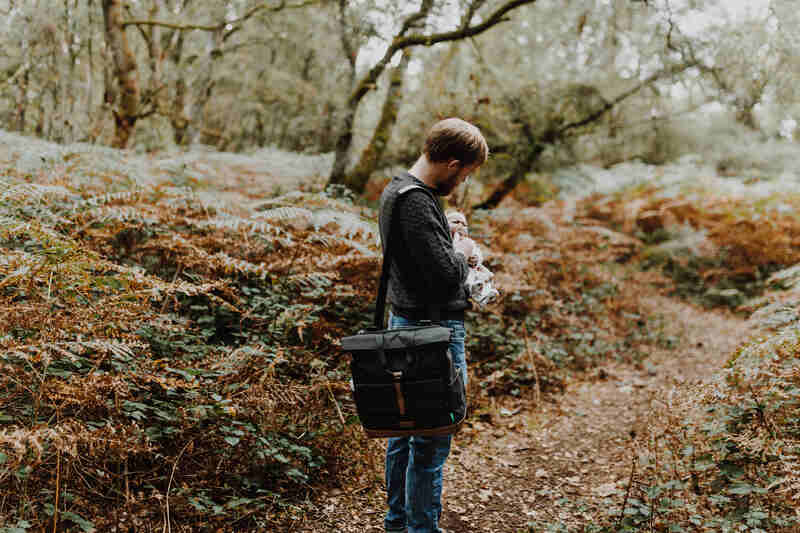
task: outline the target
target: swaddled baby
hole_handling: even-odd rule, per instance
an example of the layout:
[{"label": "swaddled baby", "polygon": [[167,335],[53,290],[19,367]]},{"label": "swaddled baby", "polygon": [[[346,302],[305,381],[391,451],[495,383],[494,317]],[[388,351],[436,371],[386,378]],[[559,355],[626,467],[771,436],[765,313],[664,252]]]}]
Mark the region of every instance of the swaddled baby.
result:
[{"label": "swaddled baby", "polygon": [[458,211],[448,211],[446,215],[454,245],[462,240],[470,241],[472,252],[466,259],[470,268],[465,284],[468,293],[473,301],[481,307],[494,301],[500,294],[492,283],[493,274],[483,265],[483,257],[479,247],[468,236],[468,228],[466,217]]}]

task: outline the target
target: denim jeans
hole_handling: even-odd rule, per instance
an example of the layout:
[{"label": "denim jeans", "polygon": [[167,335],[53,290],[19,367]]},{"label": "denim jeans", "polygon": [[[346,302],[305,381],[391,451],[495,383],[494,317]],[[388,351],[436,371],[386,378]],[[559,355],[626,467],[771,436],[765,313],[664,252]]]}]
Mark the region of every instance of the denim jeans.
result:
[{"label": "denim jeans", "polygon": [[[384,523],[386,530],[401,530],[407,526],[409,533],[439,533],[438,522],[441,515],[442,471],[451,447],[452,435],[438,437],[405,437],[388,439],[385,468],[388,510]],[[450,349],[455,365],[461,372],[466,386],[467,378],[464,339],[466,333],[463,320],[442,320],[441,325],[452,329],[453,333],[450,343]],[[390,314],[389,321],[389,328],[416,325],[416,321]]]}]

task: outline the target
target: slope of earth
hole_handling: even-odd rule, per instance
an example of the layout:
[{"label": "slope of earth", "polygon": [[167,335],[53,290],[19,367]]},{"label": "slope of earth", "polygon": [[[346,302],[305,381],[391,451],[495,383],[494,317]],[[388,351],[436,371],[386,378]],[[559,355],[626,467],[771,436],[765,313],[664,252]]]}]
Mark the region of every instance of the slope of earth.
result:
[{"label": "slope of earth", "polygon": [[[668,402],[683,389],[700,384],[724,363],[726,357],[742,340],[747,330],[743,320],[729,313],[704,310],[693,305],[660,295],[646,283],[628,278],[629,290],[639,290],[644,308],[663,315],[669,331],[679,340],[674,350],[653,348],[644,365],[616,364],[601,367],[585,379],[573,381],[555,402],[538,402],[532,396],[495,404],[490,413],[480,415],[455,439],[452,454],[446,466],[442,527],[454,533],[476,532],[497,533],[553,531],[583,531],[597,519],[622,506],[631,478],[632,461],[645,443],[638,438],[655,404]],[[326,494],[308,505],[306,516],[298,520],[292,531],[315,532],[381,532],[385,493],[372,487],[355,487]]]}]

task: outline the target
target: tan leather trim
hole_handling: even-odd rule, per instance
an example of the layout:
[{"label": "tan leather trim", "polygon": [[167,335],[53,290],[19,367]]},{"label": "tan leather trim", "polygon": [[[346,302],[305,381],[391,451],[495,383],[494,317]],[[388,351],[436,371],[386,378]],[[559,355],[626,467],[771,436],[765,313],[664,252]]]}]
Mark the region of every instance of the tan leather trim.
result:
[{"label": "tan leather trim", "polygon": [[388,437],[393,438],[399,437],[422,436],[442,436],[455,434],[460,430],[466,418],[466,414],[459,422],[451,425],[427,429],[408,429],[404,430],[396,429],[373,429],[363,428],[369,438],[384,438]]}]

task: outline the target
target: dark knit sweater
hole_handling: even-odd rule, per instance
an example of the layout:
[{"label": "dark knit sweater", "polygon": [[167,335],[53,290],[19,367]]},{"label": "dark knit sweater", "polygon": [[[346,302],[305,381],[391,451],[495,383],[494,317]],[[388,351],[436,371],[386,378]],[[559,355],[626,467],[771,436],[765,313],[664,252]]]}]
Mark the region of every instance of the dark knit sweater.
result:
[{"label": "dark knit sweater", "polygon": [[[407,316],[409,311],[420,311],[434,305],[443,311],[462,311],[469,307],[468,296],[464,285],[468,272],[468,266],[465,258],[454,251],[448,224],[439,201],[435,197],[435,191],[410,174],[406,173],[392,179],[383,190],[380,200],[379,223],[384,252],[389,231],[388,222],[391,218],[392,262],[389,275],[387,299],[396,313]],[[414,188],[397,198],[398,191],[411,183],[425,189]],[[390,198],[396,198],[391,214],[389,210]]]}]

